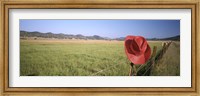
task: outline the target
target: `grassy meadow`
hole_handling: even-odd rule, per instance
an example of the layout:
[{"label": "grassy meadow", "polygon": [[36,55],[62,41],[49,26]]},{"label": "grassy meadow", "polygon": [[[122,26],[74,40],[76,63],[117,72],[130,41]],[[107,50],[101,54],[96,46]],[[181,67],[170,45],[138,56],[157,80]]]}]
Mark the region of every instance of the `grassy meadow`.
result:
[{"label": "grassy meadow", "polygon": [[[127,58],[125,54],[124,47],[124,41],[117,41],[95,40],[55,40],[52,39],[48,40],[20,40],[20,75],[23,76],[128,76],[130,66],[130,62]],[[149,41],[150,48],[153,49],[153,46],[157,46],[157,53],[162,47],[162,42],[160,41]],[[152,75],[159,75],[158,73],[160,70],[155,69],[155,70]],[[171,52],[171,55],[176,54],[178,53],[175,53]]]}]

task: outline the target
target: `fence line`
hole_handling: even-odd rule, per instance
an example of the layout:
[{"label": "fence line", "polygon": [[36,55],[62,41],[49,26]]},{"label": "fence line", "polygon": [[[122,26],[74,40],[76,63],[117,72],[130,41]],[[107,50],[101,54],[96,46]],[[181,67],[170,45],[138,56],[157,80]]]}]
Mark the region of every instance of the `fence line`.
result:
[{"label": "fence line", "polygon": [[[151,59],[150,63],[151,65],[149,67],[147,67],[147,70],[146,69],[142,76],[146,75],[147,72],[152,68],[156,61],[160,60],[168,48],[171,45],[172,42],[165,42],[162,44],[163,48],[162,48],[160,53],[158,53],[158,55],[157,55],[158,57],[155,56],[155,57],[153,58],[154,60]],[[143,68],[142,65],[138,68],[137,72],[140,71]],[[156,59],[156,58],[159,58],[159,59]],[[156,60],[155,59],[156,59]],[[146,67],[146,66],[145,67]],[[142,68],[141,67],[142,67]]]},{"label": "fence line", "polygon": [[[168,48],[171,44],[173,42],[168,42],[170,43],[166,42],[168,43],[164,44],[163,49],[162,47],[161,51],[158,56],[162,55],[160,56],[162,57]],[[90,76],[94,76],[102,72],[104,72],[111,68],[112,68],[122,63],[118,63],[118,64],[112,66],[101,70],[97,72],[90,75]],[[152,68],[154,64],[151,64],[148,69],[146,70],[142,76],[143,76]],[[145,64],[144,64],[140,66],[136,71],[137,72],[141,70]],[[157,57],[154,57],[154,60],[150,61],[150,63],[153,63],[151,62],[155,63],[155,58]],[[161,59],[160,57],[159,59]]]},{"label": "fence line", "polygon": [[144,74],[141,76],[144,76],[153,66],[153,64],[151,64],[151,66],[147,69],[149,70],[146,70]]},{"label": "fence line", "polygon": [[[172,42],[167,42],[167,43],[164,43],[163,47],[161,51],[158,56],[161,57],[161,58],[157,59],[160,60],[162,57],[164,55],[170,45],[171,45]],[[149,66],[149,67],[142,76],[144,76],[153,66],[155,62],[155,59],[156,57],[154,59],[153,61],[150,61],[152,63],[151,66]],[[152,62],[153,62],[153,63]]]}]

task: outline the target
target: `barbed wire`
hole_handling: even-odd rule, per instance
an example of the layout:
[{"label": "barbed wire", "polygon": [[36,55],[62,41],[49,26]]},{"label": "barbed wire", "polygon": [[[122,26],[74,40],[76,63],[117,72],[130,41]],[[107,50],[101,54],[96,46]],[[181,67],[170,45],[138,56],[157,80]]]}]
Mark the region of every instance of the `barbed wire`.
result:
[{"label": "barbed wire", "polygon": [[107,70],[116,66],[122,63],[118,63],[118,64],[112,66],[99,71],[90,75],[90,76],[94,76],[98,74],[99,73],[107,71]]},{"label": "barbed wire", "polygon": [[[117,64],[112,66],[99,71],[90,75],[90,76],[94,76],[98,74],[106,71],[111,68],[115,67],[120,64],[123,64],[121,62]],[[151,60],[150,63],[152,63],[152,62],[154,63],[150,65],[147,70],[146,70],[142,76],[144,76],[153,66],[155,62],[155,61],[153,62],[152,60],[153,58],[155,60],[156,57],[152,58]],[[135,71],[137,72],[141,70],[144,66],[146,64],[142,64],[144,65],[139,66],[137,70]],[[167,49],[171,44],[171,43],[165,48]],[[167,51],[165,50],[161,49],[163,50],[161,51]],[[161,54],[161,53],[160,52],[160,54]],[[163,54],[162,53],[162,55],[163,55]],[[158,54],[158,56],[159,56],[159,55]]]},{"label": "barbed wire", "polygon": [[[145,72],[142,76],[144,76],[153,66],[155,62],[156,61],[151,61],[149,62],[153,62],[150,66]],[[161,50],[164,51],[166,51],[171,44],[170,42],[168,46],[167,46],[163,49]],[[152,58],[155,60],[156,57]],[[163,56],[163,53],[159,53],[162,54]],[[165,53],[166,52],[164,52],[164,53]]]},{"label": "barbed wire", "polygon": [[148,71],[147,69],[144,74],[141,76],[143,76],[152,68],[153,64],[151,64],[149,68],[148,67]]}]

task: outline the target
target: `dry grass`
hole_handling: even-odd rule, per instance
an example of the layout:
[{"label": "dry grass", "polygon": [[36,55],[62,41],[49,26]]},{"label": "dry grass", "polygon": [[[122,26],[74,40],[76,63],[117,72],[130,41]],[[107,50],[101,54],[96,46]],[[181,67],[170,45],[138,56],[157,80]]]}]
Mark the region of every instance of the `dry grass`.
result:
[{"label": "dry grass", "polygon": [[112,41],[106,40],[80,40],[74,39],[76,40],[62,39],[46,39],[42,40],[20,40],[21,43],[26,42],[32,43],[35,44],[33,43],[38,44],[110,44],[119,43],[123,43],[123,41],[119,41],[113,40]]},{"label": "dry grass", "polygon": [[[127,76],[129,72],[129,67],[130,61],[128,61],[124,51],[124,46],[123,41],[117,41],[95,40],[21,40],[20,43],[20,74],[21,76],[25,76],[29,75],[30,76],[89,76],[93,75],[98,76]],[[157,46],[159,51],[162,48],[161,45],[162,42],[158,42],[157,41],[153,42],[148,42],[152,50],[153,46]]]},{"label": "dry grass", "polygon": [[169,47],[165,54],[164,54],[162,59],[157,62],[153,68],[151,74],[153,76],[180,76],[180,42],[173,42]]}]

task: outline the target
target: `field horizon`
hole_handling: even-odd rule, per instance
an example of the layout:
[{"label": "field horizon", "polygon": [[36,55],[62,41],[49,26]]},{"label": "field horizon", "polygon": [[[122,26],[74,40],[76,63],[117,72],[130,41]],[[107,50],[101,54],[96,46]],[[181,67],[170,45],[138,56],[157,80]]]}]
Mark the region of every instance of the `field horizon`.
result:
[{"label": "field horizon", "polygon": [[[34,39],[75,39],[90,40],[113,40],[124,41],[125,37],[122,36],[113,38],[108,37],[99,35],[89,35],[91,36],[82,35],[81,33],[77,34],[72,34],[58,33],[58,34],[50,32],[45,32],[47,33],[36,31],[30,32],[26,31],[22,31],[21,29],[20,34],[20,38],[23,39],[31,38]],[[163,41],[161,40],[171,40],[180,41],[180,35],[174,35],[172,36],[165,37],[159,38],[153,37],[149,38],[143,37],[147,40],[151,40],[155,41],[159,40]]]}]

